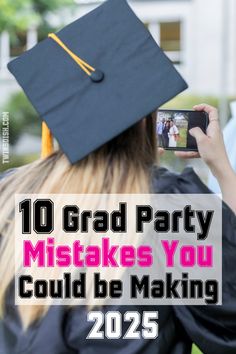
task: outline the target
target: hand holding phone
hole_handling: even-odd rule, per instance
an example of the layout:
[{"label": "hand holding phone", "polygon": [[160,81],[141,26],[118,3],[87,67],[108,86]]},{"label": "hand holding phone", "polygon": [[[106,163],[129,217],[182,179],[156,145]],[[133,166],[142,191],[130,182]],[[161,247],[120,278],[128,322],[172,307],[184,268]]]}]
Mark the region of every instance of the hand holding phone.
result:
[{"label": "hand holding phone", "polygon": [[204,111],[208,114],[209,118],[209,124],[205,134],[200,128],[196,127],[191,130],[191,134],[195,139],[197,143],[198,148],[198,152],[190,151],[175,151],[176,156],[183,158],[190,158],[201,157],[206,163],[219,182],[227,179],[234,174],[227,155],[225,147],[222,133],[220,127],[218,114],[217,109],[209,105],[205,104],[201,104],[193,107],[197,111]]},{"label": "hand holding phone", "polygon": [[[223,199],[236,214],[236,207],[235,194],[231,192],[236,189],[236,175],[231,165],[226,152],[222,133],[220,127],[217,109],[207,104],[201,104],[193,107],[196,112],[206,112],[209,118],[209,123],[205,132],[201,127],[196,126],[191,129],[190,135],[196,140],[198,151],[183,149],[176,149],[175,154],[177,156],[186,159],[201,157],[208,166],[213,174],[217,179],[221,189]],[[158,149],[163,153],[164,149]]]},{"label": "hand holding phone", "polygon": [[189,135],[189,130],[198,126],[205,134],[209,123],[209,117],[206,111],[180,110],[158,110],[157,115],[157,123],[156,130],[158,142],[158,146],[163,148],[167,150],[186,151],[198,151],[197,143],[195,138],[190,134]]}]

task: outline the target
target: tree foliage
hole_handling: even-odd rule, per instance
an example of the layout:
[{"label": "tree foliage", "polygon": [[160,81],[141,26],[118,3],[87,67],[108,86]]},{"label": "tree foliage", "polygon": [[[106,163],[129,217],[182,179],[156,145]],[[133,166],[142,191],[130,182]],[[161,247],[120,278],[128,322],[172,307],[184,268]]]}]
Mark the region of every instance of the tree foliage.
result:
[{"label": "tree foliage", "polygon": [[41,15],[44,15],[48,13],[48,12],[52,12],[60,8],[65,6],[69,6],[73,4],[75,2],[72,0],[31,0],[34,10]]},{"label": "tree foliage", "polygon": [[20,30],[24,30],[28,26],[39,21],[38,15],[32,12],[32,5],[31,0],[0,0],[0,33],[4,30],[12,31],[16,29]]},{"label": "tree foliage", "polygon": [[46,21],[45,16],[49,13],[55,11],[64,6],[70,6],[75,2],[72,0],[0,0],[0,33],[5,30],[7,30],[10,32],[19,31],[23,31],[27,29],[30,25],[39,26]]}]

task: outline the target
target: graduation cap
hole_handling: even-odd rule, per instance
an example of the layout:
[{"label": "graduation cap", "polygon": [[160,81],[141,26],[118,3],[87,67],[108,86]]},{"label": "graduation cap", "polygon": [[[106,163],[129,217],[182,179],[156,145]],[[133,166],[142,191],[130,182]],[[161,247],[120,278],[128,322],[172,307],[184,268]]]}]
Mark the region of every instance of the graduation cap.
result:
[{"label": "graduation cap", "polygon": [[168,58],[158,46],[148,30],[131,9],[126,0],[108,0],[94,10],[65,27],[55,34],[51,34],[44,40],[9,63],[8,68],[21,86],[43,121],[43,129],[49,143],[48,149],[51,150],[50,141],[50,133],[56,138],[61,148],[71,163],[75,163],[134,124],[185,89],[187,85]]}]

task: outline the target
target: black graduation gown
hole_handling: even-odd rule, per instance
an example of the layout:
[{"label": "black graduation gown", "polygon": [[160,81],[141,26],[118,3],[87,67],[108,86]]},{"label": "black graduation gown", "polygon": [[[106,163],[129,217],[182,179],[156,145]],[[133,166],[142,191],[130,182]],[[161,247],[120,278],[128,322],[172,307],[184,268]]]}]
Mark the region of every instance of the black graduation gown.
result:
[{"label": "black graduation gown", "polygon": [[[235,265],[236,253],[236,216],[227,205],[223,202],[223,306],[178,306],[126,307],[119,308],[120,313],[129,310],[159,310],[159,337],[154,340],[126,340],[122,339],[116,340],[85,340],[92,326],[86,319],[86,308],[79,306],[68,310],[61,306],[52,306],[44,318],[33,324],[24,334],[16,309],[13,304],[14,292],[11,288],[6,305],[7,313],[4,320],[0,322],[0,354],[94,354],[178,354],[191,354],[191,346],[194,341],[205,354],[236,354],[236,269]],[[159,193],[211,193],[207,187],[203,184],[191,168],[187,168],[181,175],[174,174],[164,169],[153,169],[153,182],[155,191]]]}]

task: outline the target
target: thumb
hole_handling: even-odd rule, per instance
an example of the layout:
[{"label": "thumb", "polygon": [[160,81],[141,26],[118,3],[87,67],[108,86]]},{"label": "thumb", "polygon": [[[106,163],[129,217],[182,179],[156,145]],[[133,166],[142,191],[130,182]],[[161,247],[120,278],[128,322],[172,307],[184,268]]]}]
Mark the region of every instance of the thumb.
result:
[{"label": "thumb", "polygon": [[201,129],[202,128],[196,127],[194,128],[193,128],[189,130],[189,134],[195,138],[197,142],[197,143],[202,141],[205,140],[206,136]]},{"label": "thumb", "polygon": [[166,151],[162,148],[158,148],[159,157],[160,156],[162,156],[165,152]]}]

